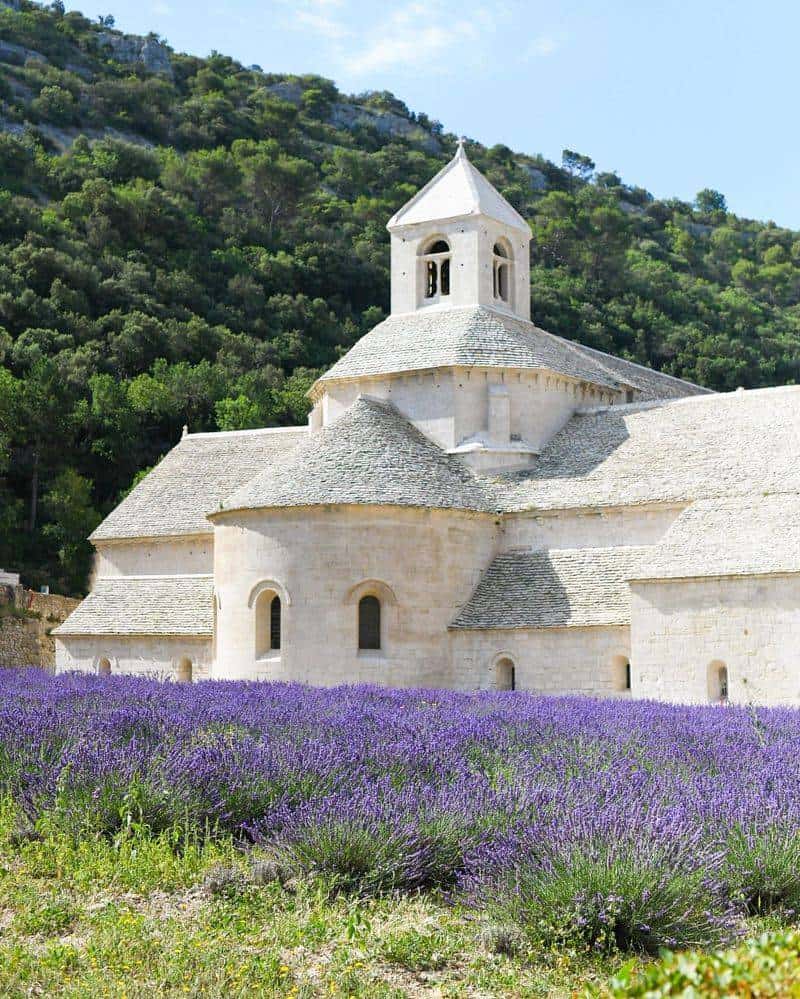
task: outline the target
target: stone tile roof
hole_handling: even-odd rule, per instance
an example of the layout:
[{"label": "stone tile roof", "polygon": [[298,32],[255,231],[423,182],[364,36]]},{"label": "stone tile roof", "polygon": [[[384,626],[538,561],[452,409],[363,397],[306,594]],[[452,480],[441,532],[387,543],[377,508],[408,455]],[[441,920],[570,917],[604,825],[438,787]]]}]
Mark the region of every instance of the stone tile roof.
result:
[{"label": "stone tile roof", "polygon": [[321,387],[327,381],[454,366],[473,366],[547,370],[614,390],[629,387],[643,390],[647,397],[670,398],[708,391],[699,387],[562,339],[536,327],[531,322],[481,306],[456,309],[439,309],[389,317],[369,332],[315,384]]},{"label": "stone tile roof", "polygon": [[573,417],[546,447],[532,469],[495,478],[498,501],[506,511],[683,502],[729,495],[800,491],[800,386],[708,395],[660,403],[610,407]]},{"label": "stone tile roof", "polygon": [[82,635],[178,635],[211,636],[213,628],[213,578],[209,576],[151,576],[147,577],[118,577],[97,579],[91,592],[62,624],[53,631],[55,636]]},{"label": "stone tile roof", "polygon": [[272,465],[224,500],[224,511],[259,508],[333,504],[389,504],[419,507],[491,511],[495,502],[460,458],[447,454],[403,418],[390,403],[361,396],[338,420],[313,434],[282,463]]},{"label": "stone tile roof", "polygon": [[307,427],[297,428],[186,435],[109,515],[91,535],[91,541],[212,533],[212,528],[205,515],[217,507],[224,497],[269,465],[283,460],[308,434]]},{"label": "stone tile roof", "polygon": [[684,510],[657,546],[649,551],[632,573],[634,579],[690,578],[780,573],[800,573],[800,496],[796,493],[755,494],[700,501]]},{"label": "stone tile roof", "polygon": [[391,218],[387,226],[389,230],[410,225],[480,215],[491,218],[530,236],[530,226],[525,220],[479,171],[470,162],[461,145],[455,155],[448,164],[444,167]]},{"label": "stone tile roof", "polygon": [[510,551],[497,556],[491,563],[470,599],[460,611],[450,627],[458,629],[496,629],[573,627],[623,625],[630,623],[630,600],[626,577],[641,561],[647,549],[640,547],[622,548],[592,548],[537,551]]},{"label": "stone tile roof", "polygon": [[566,341],[581,354],[607,372],[619,382],[637,390],[637,402],[665,399],[673,399],[702,394],[713,394],[712,391],[679,378],[674,377],[625,359],[611,355],[579,343]]}]

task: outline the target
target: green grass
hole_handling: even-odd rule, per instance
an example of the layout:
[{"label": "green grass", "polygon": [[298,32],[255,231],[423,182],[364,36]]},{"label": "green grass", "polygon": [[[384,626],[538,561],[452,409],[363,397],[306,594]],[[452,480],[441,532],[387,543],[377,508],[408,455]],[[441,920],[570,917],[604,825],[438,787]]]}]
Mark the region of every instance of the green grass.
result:
[{"label": "green grass", "polygon": [[[250,859],[229,841],[197,840],[170,833],[154,837],[134,827],[115,840],[71,837],[56,828],[41,827],[36,838],[22,832],[10,804],[0,805],[0,995],[9,999],[33,995],[65,997],[226,997],[277,996],[300,997],[503,996],[518,997],[626,994],[625,988],[641,988],[640,974],[654,974],[658,966],[621,957],[600,959],[570,949],[543,951],[525,943],[510,956],[492,953],[485,947],[487,919],[473,911],[463,911],[431,892],[366,899],[341,892],[332,878],[301,878],[255,886],[249,882]],[[233,867],[242,871],[229,890],[210,892],[204,885],[205,873]]]},{"label": "green grass", "polygon": [[[589,983],[605,982],[615,965],[589,962],[579,955],[521,953],[513,958],[490,953],[477,942],[483,925],[475,913],[459,911],[431,892],[360,899],[336,890],[333,878],[293,879],[286,888],[276,882],[257,887],[247,883],[249,860],[229,842],[187,840],[170,833],[155,837],[133,830],[113,842],[100,838],[72,838],[57,829],[41,829],[41,839],[21,837],[11,807],[0,807],[0,996],[12,998],[33,995],[84,997],[204,996],[315,996],[393,997],[423,995],[565,996]],[[243,881],[237,889],[213,894],[203,887],[204,873],[221,865],[240,867]]]}]

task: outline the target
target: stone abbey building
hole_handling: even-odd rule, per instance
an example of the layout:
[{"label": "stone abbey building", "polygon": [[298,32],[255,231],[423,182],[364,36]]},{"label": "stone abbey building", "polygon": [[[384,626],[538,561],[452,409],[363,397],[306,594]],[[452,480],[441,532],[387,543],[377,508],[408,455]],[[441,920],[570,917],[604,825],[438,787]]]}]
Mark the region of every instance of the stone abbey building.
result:
[{"label": "stone abbey building", "polygon": [[461,147],[452,161],[391,219],[392,314],[362,339],[311,388],[313,407],[307,427],[186,435],[95,531],[96,575],[91,593],[57,631],[57,668],[154,674],[178,679],[223,678],[507,689],[659,698],[669,701],[800,702],[800,386],[719,394],[549,334],[530,322],[529,226],[472,165]]}]

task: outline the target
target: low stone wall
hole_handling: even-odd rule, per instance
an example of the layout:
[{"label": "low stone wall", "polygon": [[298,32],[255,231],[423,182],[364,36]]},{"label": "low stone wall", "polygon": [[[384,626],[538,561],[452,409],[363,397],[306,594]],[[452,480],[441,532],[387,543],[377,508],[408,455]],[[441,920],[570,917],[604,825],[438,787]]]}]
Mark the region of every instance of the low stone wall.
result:
[{"label": "low stone wall", "polygon": [[0,668],[34,666],[53,669],[55,664],[55,641],[51,634],[52,630],[65,620],[80,601],[59,595],[42,594],[19,586],[12,587],[0,586]]}]

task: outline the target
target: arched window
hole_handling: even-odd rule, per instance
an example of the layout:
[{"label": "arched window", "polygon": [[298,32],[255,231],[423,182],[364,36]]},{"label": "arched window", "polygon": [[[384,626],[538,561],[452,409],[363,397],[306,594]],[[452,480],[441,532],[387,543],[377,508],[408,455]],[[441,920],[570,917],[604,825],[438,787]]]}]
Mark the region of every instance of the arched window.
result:
[{"label": "arched window", "polygon": [[111,674],[111,665],[110,660],[106,657],[102,657],[99,661],[97,670],[99,675],[106,676]]},{"label": "arched window", "polygon": [[718,660],[713,660],[708,667],[708,694],[710,702],[724,704],[728,702],[729,696],[729,686],[727,666],[722,662]]},{"label": "arched window", "polygon": [[729,694],[728,687],[728,672],[726,666],[722,666],[719,672],[719,680],[720,700],[724,703],[728,701]]},{"label": "arched window", "polygon": [[192,682],[192,662],[190,658],[186,657],[182,657],[179,661],[176,673],[177,682],[188,683]]},{"label": "arched window", "polygon": [[496,661],[494,668],[494,686],[497,691],[514,691],[516,688],[515,666],[510,657],[502,657]]},{"label": "arched window", "polygon": [[381,605],[379,599],[373,595],[366,595],[360,599],[358,606],[358,650],[379,650],[381,646]]},{"label": "arched window", "polygon": [[423,278],[423,298],[426,303],[430,304],[450,295],[451,253],[449,244],[443,239],[435,239],[425,250],[422,256]]},{"label": "arched window", "polygon": [[280,651],[282,640],[282,604],[280,596],[271,588],[265,588],[258,595],[255,601],[255,653],[257,658],[268,657],[271,653]]},{"label": "arched window", "polygon": [[512,266],[510,249],[502,242],[496,242],[493,248],[493,294],[495,299],[510,304],[511,300],[511,283],[512,275],[511,270]]},{"label": "arched window", "polygon": [[248,606],[253,612],[253,647],[255,658],[260,659],[270,657],[280,652],[283,642],[283,607],[292,607],[291,595],[283,583],[270,579],[262,579],[252,587],[248,599]]},{"label": "arched window", "polygon": [[612,659],[613,678],[614,690],[621,692],[631,691],[631,666],[628,657],[621,655],[617,655]]},{"label": "arched window", "polygon": [[271,650],[280,650],[281,646],[281,601],[279,596],[275,595],[270,604],[270,646]]}]

